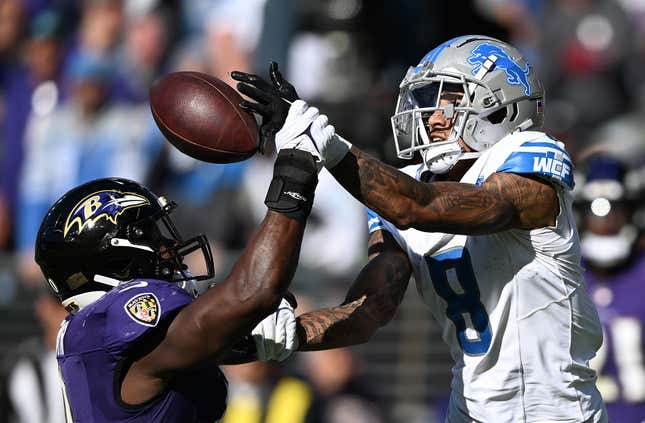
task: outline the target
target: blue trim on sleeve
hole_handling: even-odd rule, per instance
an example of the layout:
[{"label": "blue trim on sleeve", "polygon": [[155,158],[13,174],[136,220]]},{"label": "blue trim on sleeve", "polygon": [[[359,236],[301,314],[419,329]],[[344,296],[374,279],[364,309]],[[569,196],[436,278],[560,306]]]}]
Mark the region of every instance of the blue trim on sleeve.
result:
[{"label": "blue trim on sleeve", "polygon": [[561,155],[552,151],[538,152],[525,152],[519,151],[511,154],[501,166],[497,170],[497,172],[505,172],[521,174],[533,174],[542,176],[556,181],[562,184],[572,190],[575,184],[573,178],[573,168],[572,164],[565,153]]},{"label": "blue trim on sleeve", "polygon": [[523,147],[542,147],[553,148],[558,150],[568,157],[568,153],[559,145],[555,142],[543,141],[538,142],[532,141],[528,141],[530,142],[525,142],[520,146]]},{"label": "blue trim on sleeve", "polygon": [[375,213],[375,212],[368,208],[366,208],[367,215],[368,221],[368,232],[371,233],[377,230],[384,229],[385,229],[385,226],[380,216]]}]

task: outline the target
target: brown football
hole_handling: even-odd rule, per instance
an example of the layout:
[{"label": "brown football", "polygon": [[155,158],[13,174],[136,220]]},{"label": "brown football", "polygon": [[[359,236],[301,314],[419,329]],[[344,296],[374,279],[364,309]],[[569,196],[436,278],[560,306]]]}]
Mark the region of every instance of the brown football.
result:
[{"label": "brown football", "polygon": [[155,81],[150,89],[150,102],[152,114],[162,133],[177,149],[194,158],[210,163],[229,163],[247,159],[257,151],[259,143],[259,129],[252,114],[239,107],[241,97],[236,90],[218,78],[203,73],[182,71],[168,74]]}]

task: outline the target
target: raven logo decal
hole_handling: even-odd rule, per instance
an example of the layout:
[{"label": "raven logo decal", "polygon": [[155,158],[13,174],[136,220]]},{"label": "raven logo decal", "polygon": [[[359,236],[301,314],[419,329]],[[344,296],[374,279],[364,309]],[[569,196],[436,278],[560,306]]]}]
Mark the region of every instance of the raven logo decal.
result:
[{"label": "raven logo decal", "polygon": [[528,63],[524,69],[515,61],[511,57],[508,53],[498,46],[486,43],[480,43],[472,51],[472,55],[467,59],[468,63],[475,66],[471,73],[475,75],[491,55],[497,57],[493,70],[503,70],[507,76],[507,82],[512,85],[522,85],[526,96],[531,95],[531,86],[528,81],[528,77],[530,70]]},{"label": "raven logo decal", "polygon": [[111,190],[105,190],[96,192],[89,195],[78,203],[67,218],[64,229],[64,236],[66,236],[72,228],[77,227],[77,233],[81,233],[87,226],[92,226],[101,219],[105,218],[115,224],[118,218],[125,210],[150,204],[148,199],[138,194]]},{"label": "raven logo decal", "polygon": [[142,293],[131,298],[124,306],[124,308],[129,317],[131,318],[136,322],[145,326],[153,327],[157,325],[159,321],[161,312],[160,302],[153,293]]}]

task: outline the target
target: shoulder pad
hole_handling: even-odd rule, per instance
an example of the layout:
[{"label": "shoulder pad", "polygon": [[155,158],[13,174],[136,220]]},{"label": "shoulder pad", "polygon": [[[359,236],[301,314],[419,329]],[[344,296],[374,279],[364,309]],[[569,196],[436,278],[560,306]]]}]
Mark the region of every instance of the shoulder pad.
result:
[{"label": "shoulder pad", "polygon": [[508,155],[502,164],[497,168],[496,172],[505,172],[521,174],[533,174],[551,180],[566,189],[573,189],[574,185],[573,172],[573,166],[570,158],[564,147],[563,143],[548,135],[540,132],[528,131],[511,135],[512,139],[504,140]]}]

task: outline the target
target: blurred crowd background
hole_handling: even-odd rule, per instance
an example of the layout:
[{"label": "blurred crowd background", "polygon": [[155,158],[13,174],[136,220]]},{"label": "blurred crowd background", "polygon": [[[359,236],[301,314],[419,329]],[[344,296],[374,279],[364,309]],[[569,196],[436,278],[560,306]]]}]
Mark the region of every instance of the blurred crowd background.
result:
[{"label": "blurred crowd background", "polygon": [[[63,422],[53,347],[63,310],[45,289],[33,256],[33,244],[41,218],[56,199],[73,186],[98,177],[119,176],[140,181],[180,204],[174,220],[185,235],[207,233],[214,247],[218,277],[223,278],[266,210],[263,201],[272,171],[272,159],[258,156],[241,163],[222,165],[200,163],[171,148],[154,125],[147,101],[148,87],[159,76],[178,69],[207,72],[229,82],[232,69],[266,75],[269,61],[274,59],[304,99],[318,106],[349,141],[397,166],[389,119],[394,109],[399,84],[406,70],[436,45],[454,36],[472,33],[491,35],[520,47],[540,75],[546,89],[546,130],[566,143],[577,168],[577,208],[589,288],[605,326],[605,343],[594,364],[600,373],[598,384],[608,405],[612,421],[639,422],[645,418],[645,371],[643,348],[645,262],[642,257],[643,195],[645,168],[645,0],[309,0],[0,0],[0,379],[0,422]],[[295,422],[442,422],[450,381],[450,360],[429,313],[411,286],[395,319],[366,346],[295,356],[280,366],[263,362],[226,368],[231,385],[226,423]],[[363,207],[351,198],[323,170],[293,287],[300,299],[299,311],[340,303],[349,284],[366,259],[367,224]]]}]

